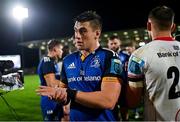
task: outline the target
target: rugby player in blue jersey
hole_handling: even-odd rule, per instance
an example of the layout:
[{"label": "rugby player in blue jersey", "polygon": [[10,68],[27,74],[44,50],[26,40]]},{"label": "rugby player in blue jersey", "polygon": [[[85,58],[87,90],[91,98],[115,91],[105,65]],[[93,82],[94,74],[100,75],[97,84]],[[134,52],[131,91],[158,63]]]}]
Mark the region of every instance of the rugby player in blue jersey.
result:
[{"label": "rugby player in blue jersey", "polygon": [[[57,64],[62,55],[62,46],[59,41],[55,40],[51,40],[48,42],[47,49],[48,47],[48,52],[47,56],[43,57],[39,64],[38,69],[38,73],[41,83],[41,85],[46,86],[54,87],[58,87],[60,83],[60,69]],[[51,100],[46,96],[42,96],[41,99],[41,107],[43,116],[43,120],[47,121],[60,120],[61,120],[62,116],[63,116],[63,112],[62,105],[57,102]]]},{"label": "rugby player in blue jersey", "polygon": [[70,111],[70,120],[73,121],[116,121],[112,113],[112,110],[116,104],[120,94],[121,90],[121,86],[120,81],[121,83],[122,68],[121,63],[118,57],[114,52],[107,49],[103,49],[100,45],[99,40],[101,34],[102,26],[101,17],[92,11],[86,11],[79,15],[75,19],[74,32],[74,39],[75,45],[78,51],[71,54],[65,57],[63,61],[62,74],[62,86],[67,87],[67,92],[65,93],[63,88],[61,88],[41,87],[37,90],[38,94],[42,95],[49,96],[49,98],[57,100],[67,104],[71,100]]},{"label": "rugby player in blue jersey", "polygon": [[[122,43],[119,37],[115,35],[108,37],[108,42],[107,44],[109,49],[110,49],[117,53],[119,58],[122,63],[123,69],[123,83],[127,83],[127,68],[128,62],[130,55],[125,51],[121,49],[121,45]],[[121,94],[119,100],[119,101],[113,111],[115,117],[117,121],[124,120],[122,121],[127,121],[129,117],[128,114],[128,110],[126,106],[125,95],[125,90],[124,88],[126,87],[122,87]]]}]

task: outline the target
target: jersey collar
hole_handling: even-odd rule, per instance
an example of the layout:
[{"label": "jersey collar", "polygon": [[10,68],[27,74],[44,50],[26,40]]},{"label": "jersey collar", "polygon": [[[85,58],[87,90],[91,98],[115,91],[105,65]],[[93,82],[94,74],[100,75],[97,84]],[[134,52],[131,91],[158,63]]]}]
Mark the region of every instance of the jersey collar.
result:
[{"label": "jersey collar", "polygon": [[92,52],[92,54],[94,54],[101,49],[103,48],[101,47],[100,45],[97,49]]},{"label": "jersey collar", "polygon": [[174,41],[175,39],[171,37],[158,37],[154,39],[154,40],[158,41],[156,40],[163,41]]},{"label": "jersey collar", "polygon": [[[91,54],[97,54],[95,53],[102,49],[102,46],[100,46],[95,50],[90,53]],[[82,54],[79,50],[79,55],[82,56]]]}]

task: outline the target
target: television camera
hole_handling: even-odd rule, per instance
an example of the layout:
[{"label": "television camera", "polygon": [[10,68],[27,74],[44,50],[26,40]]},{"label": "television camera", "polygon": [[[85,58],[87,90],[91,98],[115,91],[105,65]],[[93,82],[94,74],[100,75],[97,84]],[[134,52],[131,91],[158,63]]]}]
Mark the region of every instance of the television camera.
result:
[{"label": "television camera", "polygon": [[14,90],[23,89],[24,87],[24,83],[23,70],[22,70],[19,68],[14,68],[14,64],[13,61],[9,60],[1,60],[0,63],[0,94],[1,94],[5,92],[13,91]]}]

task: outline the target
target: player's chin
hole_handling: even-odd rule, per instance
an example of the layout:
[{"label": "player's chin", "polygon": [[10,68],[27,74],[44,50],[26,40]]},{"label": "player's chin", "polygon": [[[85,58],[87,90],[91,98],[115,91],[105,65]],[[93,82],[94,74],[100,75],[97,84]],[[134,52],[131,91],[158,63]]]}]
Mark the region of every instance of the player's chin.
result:
[{"label": "player's chin", "polygon": [[84,47],[82,45],[78,45],[76,46],[78,50],[84,50]]}]

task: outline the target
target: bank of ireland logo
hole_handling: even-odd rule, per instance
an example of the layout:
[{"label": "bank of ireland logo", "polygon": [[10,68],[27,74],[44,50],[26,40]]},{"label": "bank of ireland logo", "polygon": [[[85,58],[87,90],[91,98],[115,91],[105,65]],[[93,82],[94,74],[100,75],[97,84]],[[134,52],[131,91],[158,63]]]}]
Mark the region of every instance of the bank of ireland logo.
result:
[{"label": "bank of ireland logo", "polygon": [[90,66],[91,67],[93,67],[98,68],[100,65],[100,60],[98,56],[95,56],[92,60]]}]

